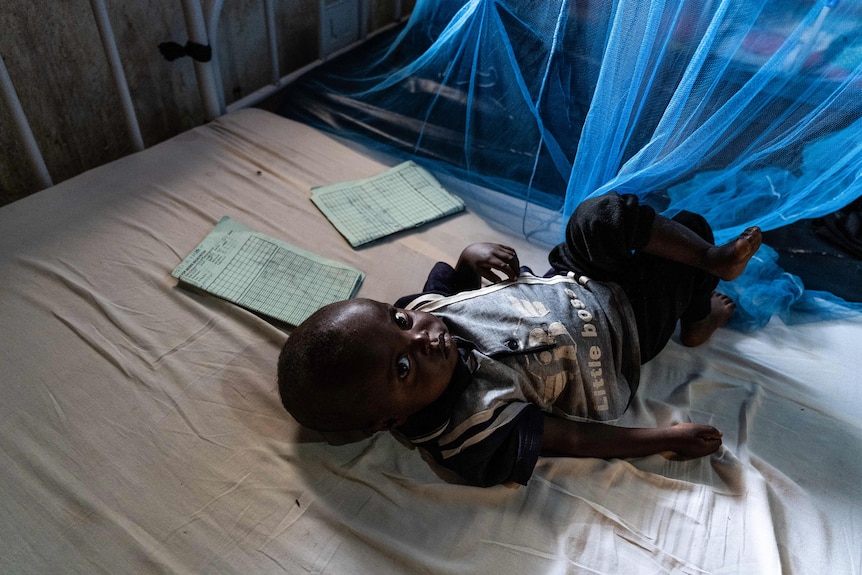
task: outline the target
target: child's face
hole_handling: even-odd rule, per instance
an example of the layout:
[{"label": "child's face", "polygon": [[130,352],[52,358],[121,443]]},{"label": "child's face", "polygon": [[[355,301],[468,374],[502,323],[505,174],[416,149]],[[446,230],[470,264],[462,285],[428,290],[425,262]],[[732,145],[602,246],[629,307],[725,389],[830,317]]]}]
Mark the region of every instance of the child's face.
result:
[{"label": "child's face", "polygon": [[457,348],[444,323],[438,318],[426,312],[401,310],[387,304],[370,300],[357,299],[350,302],[344,311],[348,316],[341,316],[346,325],[355,326],[352,340],[361,350],[359,371],[369,384],[370,403],[368,407],[373,420],[371,428],[377,430],[400,425],[410,416],[436,400],[448,386],[458,361]]}]

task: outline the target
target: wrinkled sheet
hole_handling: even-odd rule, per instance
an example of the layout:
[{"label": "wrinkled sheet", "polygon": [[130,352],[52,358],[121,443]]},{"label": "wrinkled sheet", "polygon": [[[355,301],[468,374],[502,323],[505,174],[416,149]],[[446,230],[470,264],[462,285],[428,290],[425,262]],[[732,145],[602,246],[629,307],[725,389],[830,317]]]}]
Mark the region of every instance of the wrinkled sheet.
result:
[{"label": "wrinkled sheet", "polygon": [[[479,573],[859,573],[862,569],[862,383],[862,321],[854,318],[786,326],[778,319],[748,335],[725,329],[694,351],[673,342],[645,370],[638,396],[622,424],[663,425],[689,420],[712,423],[724,430],[724,447],[713,457],[681,463],[656,456],[627,460],[541,459],[528,487],[480,489],[445,483],[413,452],[386,434],[338,447],[297,426],[280,407],[275,384],[275,360],[289,330],[212,296],[178,287],[169,273],[224,214],[273,236],[355,266],[368,274],[359,295],[389,301],[419,288],[435,260],[454,261],[464,244],[487,239],[516,246],[523,262],[543,271],[546,247],[483,217],[481,201],[508,201],[445,181],[468,201],[467,212],[353,251],[309,201],[312,186],[370,176],[390,164],[353,150],[315,130],[260,110],[243,110],[0,209],[0,573]],[[518,228],[517,206],[506,224]]]}]

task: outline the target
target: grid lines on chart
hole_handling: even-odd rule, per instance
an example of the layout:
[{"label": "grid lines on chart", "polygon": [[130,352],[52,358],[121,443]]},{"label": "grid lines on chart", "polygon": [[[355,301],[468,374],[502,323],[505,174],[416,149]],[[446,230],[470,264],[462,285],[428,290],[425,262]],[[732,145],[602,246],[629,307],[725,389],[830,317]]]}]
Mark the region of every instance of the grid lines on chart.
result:
[{"label": "grid lines on chart", "polygon": [[349,270],[322,266],[311,260],[289,250],[282,249],[277,245],[263,238],[253,236],[248,238],[232,260],[237,261],[250,261],[251,265],[227,265],[206,289],[214,294],[266,315],[297,325],[325,304],[348,298],[355,281],[355,274]]},{"label": "grid lines on chart", "polygon": [[337,221],[336,226],[353,244],[363,243],[425,222],[460,208],[459,204],[453,201],[450,196],[427,180],[422,173],[415,170],[402,170],[366,182],[361,186],[342,190],[337,194],[330,194],[321,199]]}]

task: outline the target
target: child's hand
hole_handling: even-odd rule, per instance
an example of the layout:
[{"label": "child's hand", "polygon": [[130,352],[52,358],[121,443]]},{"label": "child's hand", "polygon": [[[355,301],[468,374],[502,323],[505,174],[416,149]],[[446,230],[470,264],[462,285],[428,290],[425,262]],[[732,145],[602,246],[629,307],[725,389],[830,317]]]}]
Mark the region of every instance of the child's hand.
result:
[{"label": "child's hand", "polygon": [[482,277],[493,283],[497,283],[502,280],[494,271],[500,271],[507,279],[514,280],[519,276],[520,264],[515,250],[509,247],[493,243],[477,243],[467,246],[461,253],[456,269],[461,270],[468,269],[478,277]]},{"label": "child's hand", "polygon": [[691,423],[682,423],[673,426],[667,430],[674,436],[671,442],[674,447],[673,451],[665,456],[675,460],[682,460],[706,456],[716,451],[722,444],[722,433],[717,429],[711,426]]}]

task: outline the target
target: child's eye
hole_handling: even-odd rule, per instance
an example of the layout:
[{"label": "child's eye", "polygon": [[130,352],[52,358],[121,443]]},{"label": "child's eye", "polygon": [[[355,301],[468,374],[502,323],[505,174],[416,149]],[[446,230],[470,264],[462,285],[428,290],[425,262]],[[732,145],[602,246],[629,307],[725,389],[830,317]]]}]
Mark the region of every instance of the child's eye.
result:
[{"label": "child's eye", "polygon": [[408,315],[402,311],[396,311],[393,316],[396,324],[400,329],[404,330],[410,328],[410,320]]},{"label": "child's eye", "polygon": [[400,356],[396,362],[397,370],[398,379],[402,379],[406,378],[410,371],[410,359],[406,356]]}]

